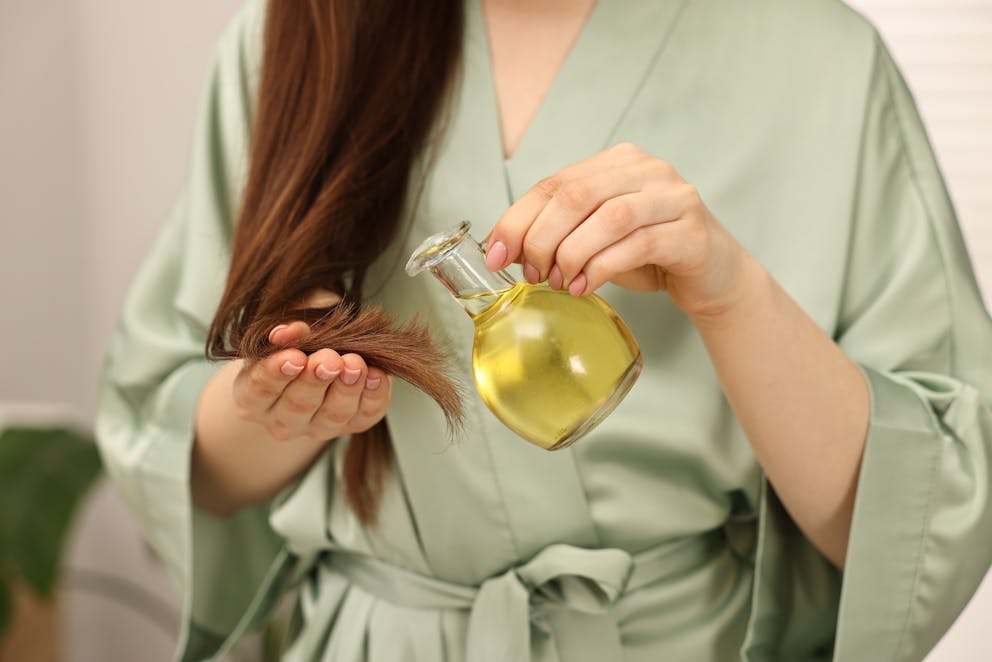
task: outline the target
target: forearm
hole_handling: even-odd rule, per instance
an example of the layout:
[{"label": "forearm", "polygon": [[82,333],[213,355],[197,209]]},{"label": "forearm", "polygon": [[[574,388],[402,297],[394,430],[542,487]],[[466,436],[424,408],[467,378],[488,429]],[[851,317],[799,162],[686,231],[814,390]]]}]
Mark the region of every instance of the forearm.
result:
[{"label": "forearm", "polygon": [[191,491],[194,504],[204,510],[219,515],[228,515],[241,508],[273,497],[312,464],[328,441],[302,437],[286,440],[276,440],[262,424],[251,422],[239,416],[232,394],[234,380],[240,368],[240,361],[224,365],[205,386],[197,406],[191,470]]},{"label": "forearm", "polygon": [[565,168],[535,185],[505,212],[489,235],[487,267],[498,270],[517,260],[525,265],[524,274],[531,283],[546,279],[553,289],[567,289],[574,295],[588,294],[607,281],[638,291],[667,290],[673,302],[692,317],[705,342],[725,392],[766,473],[796,521],[814,543],[838,566],[843,563],[870,407],[868,389],[861,372],[749,255],[708,209],[698,191],[677,173],[672,165],[630,144],[621,144]]},{"label": "forearm", "polygon": [[737,306],[693,320],[705,343],[727,397],[772,485],[795,521],[815,545],[835,564],[842,567],[849,535],[859,468],[870,416],[869,390],[859,369],[759,264],[749,260],[742,296]]}]

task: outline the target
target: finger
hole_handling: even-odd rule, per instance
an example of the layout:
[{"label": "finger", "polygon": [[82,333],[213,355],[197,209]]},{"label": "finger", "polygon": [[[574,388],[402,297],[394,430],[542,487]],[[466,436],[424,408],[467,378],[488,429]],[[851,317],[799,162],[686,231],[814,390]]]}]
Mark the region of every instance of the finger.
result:
[{"label": "finger", "polygon": [[302,351],[295,349],[287,349],[276,352],[264,359],[246,364],[235,378],[233,386],[233,398],[242,415],[252,420],[265,413],[281,395],[285,387],[305,369],[307,358]]},{"label": "finger", "polygon": [[486,258],[487,267],[493,270],[501,269],[518,260],[522,252],[523,241],[528,229],[539,213],[565,182],[582,178],[602,169],[614,167],[644,156],[644,152],[629,143],[623,143],[565,168],[554,175],[540,181],[516,201],[503,215],[496,224],[486,239],[489,245]]},{"label": "finger", "polygon": [[375,367],[369,367],[364,389],[361,395],[357,411],[348,424],[348,428],[355,432],[367,430],[377,423],[385,416],[391,396],[392,379],[380,369]]},{"label": "finger", "polygon": [[287,385],[270,410],[271,415],[279,425],[294,436],[306,433],[314,414],[322,404],[329,386],[344,368],[341,357],[333,350],[325,348],[313,353],[308,359],[306,369],[294,380]]},{"label": "finger", "polygon": [[[542,209],[529,227],[523,240],[522,257],[525,278],[532,283],[541,282],[547,278],[555,261],[556,253],[565,238],[585,225],[594,213],[603,205],[618,197],[641,191],[655,174],[652,162],[656,160],[646,157],[614,167],[600,169],[586,176],[566,181]],[[621,237],[617,237],[601,246],[608,245]]]},{"label": "finger", "polygon": [[270,344],[279,345],[287,345],[300,340],[308,335],[310,331],[309,325],[302,321],[293,321],[293,322],[278,325],[270,331],[268,338]]},{"label": "finger", "polygon": [[686,243],[679,238],[684,234],[681,222],[672,222],[641,227],[617,242],[599,252],[588,260],[582,272],[574,278],[568,289],[574,295],[584,295],[595,291],[598,287],[622,274],[636,270],[643,270],[637,280],[628,279],[626,286],[641,290],[656,290],[662,287],[661,269],[680,261],[680,244]]},{"label": "finger", "polygon": [[554,257],[554,263],[560,273],[563,288],[568,288],[572,280],[582,271],[590,258],[605,248],[618,242],[640,228],[650,225],[668,222],[677,218],[683,207],[680,200],[669,196],[639,192],[612,198],[603,203],[595,212],[561,242]]},{"label": "finger", "polygon": [[552,176],[539,182],[516,201],[504,214],[490,233],[486,255],[486,266],[493,271],[502,269],[517,260],[521,252],[522,241],[530,224],[562,184],[558,176]]},{"label": "finger", "polygon": [[338,433],[353,418],[357,411],[363,389],[367,371],[367,367],[363,359],[356,354],[346,354],[340,358],[343,364],[341,372],[329,387],[321,404],[314,414],[312,420],[314,425],[323,429],[333,429]]},{"label": "finger", "polygon": [[330,307],[340,302],[342,298],[340,295],[325,288],[317,288],[310,291],[304,299],[304,306],[308,308],[321,308]]}]

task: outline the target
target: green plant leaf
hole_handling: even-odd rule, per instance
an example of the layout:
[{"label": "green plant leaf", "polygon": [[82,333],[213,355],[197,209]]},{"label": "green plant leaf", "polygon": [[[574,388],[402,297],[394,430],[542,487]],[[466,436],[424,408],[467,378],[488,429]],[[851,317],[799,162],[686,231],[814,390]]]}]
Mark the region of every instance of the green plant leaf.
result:
[{"label": "green plant leaf", "polygon": [[95,445],[86,437],[68,429],[60,428],[9,428],[0,435],[0,503],[5,504],[0,514],[0,565],[11,565],[24,580],[43,596],[49,594],[56,578],[64,540],[79,501],[100,472],[100,458]]}]

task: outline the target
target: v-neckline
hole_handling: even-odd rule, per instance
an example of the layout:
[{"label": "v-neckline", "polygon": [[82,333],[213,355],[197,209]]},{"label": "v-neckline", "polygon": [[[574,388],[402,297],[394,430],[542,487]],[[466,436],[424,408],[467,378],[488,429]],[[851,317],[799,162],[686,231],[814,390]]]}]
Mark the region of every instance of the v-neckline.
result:
[{"label": "v-neckline", "polygon": [[[544,102],[552,84],[588,22],[589,17],[599,0],[591,0],[582,13],[579,23],[571,26],[574,31],[561,52],[557,54],[558,60],[550,77],[538,92],[538,98],[533,100],[537,103],[526,108],[527,118],[520,117],[525,123],[521,126],[514,126],[515,138],[511,151],[507,154],[507,128],[503,95],[497,81],[500,80],[496,63],[496,53],[506,53],[506,43],[497,50],[493,27],[493,15],[501,10],[492,8],[497,0],[488,3],[484,0],[480,0],[480,9],[487,42],[487,49],[490,65],[490,72],[497,101],[497,115],[500,127],[502,151],[504,163],[509,163],[538,110]],[[529,65],[533,65],[533,59],[527,58]],[[575,17],[563,19],[570,23]]]},{"label": "v-neckline", "polygon": [[[504,163],[496,97],[480,0],[467,0],[462,71],[437,142],[426,152],[424,188],[418,191],[416,211],[405,243],[406,256],[426,235],[440,232],[465,219],[473,221],[473,236],[481,240],[515,198],[540,179],[605,148],[611,142],[625,137],[617,129],[660,53],[687,0],[599,0],[509,163]],[[602,545],[589,508],[571,508],[565,517],[560,509],[534,509],[534,499],[551,484],[563,501],[580,504],[589,496],[574,462],[564,461],[572,449],[550,454],[522,442],[487,410],[480,397],[473,396],[468,403],[475,439],[461,447],[453,479],[465,481],[486,494],[491,532],[485,551],[469,562],[470,569],[498,567],[508,559],[528,558],[553,539],[588,548]],[[471,363],[473,324],[436,284],[423,284],[424,299],[398,302],[409,310],[432,307],[458,360]],[[466,561],[442,536],[423,540],[430,567],[464,567]],[[523,467],[539,480],[504,486],[500,477],[514,476]],[[418,455],[399,452],[400,461],[416,463]],[[519,274],[518,265],[511,265],[511,274]],[[430,521],[431,513],[420,515]]]},{"label": "v-neckline", "polygon": [[495,158],[503,175],[508,204],[542,178],[608,147],[616,138],[617,128],[652,66],[660,56],[670,33],[688,0],[598,0],[590,12],[510,158],[504,158],[499,110],[482,0],[470,0],[466,24],[466,76],[482,78],[473,87],[478,116],[473,124],[494,136]]}]

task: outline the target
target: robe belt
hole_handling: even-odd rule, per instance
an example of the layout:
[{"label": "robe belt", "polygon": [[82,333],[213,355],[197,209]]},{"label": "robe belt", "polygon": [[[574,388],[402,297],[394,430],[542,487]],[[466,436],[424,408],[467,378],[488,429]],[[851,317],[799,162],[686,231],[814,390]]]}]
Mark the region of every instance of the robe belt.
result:
[{"label": "robe belt", "polygon": [[525,662],[530,660],[531,621],[548,623],[553,631],[561,659],[623,660],[618,624],[610,609],[620,595],[668,577],[680,575],[704,564],[718,551],[727,547],[725,526],[704,533],[666,542],[633,555],[616,548],[588,549],[557,543],[543,549],[528,561],[484,581],[477,587],[450,582],[408,570],[367,555],[333,548],[325,553],[320,571],[340,575],[375,597],[399,606],[427,609],[466,609],[470,612],[467,639],[466,662]]}]

